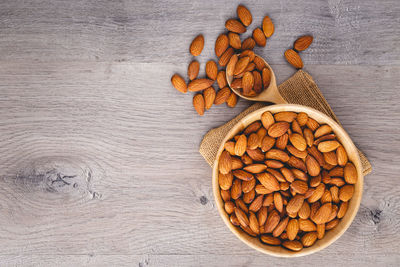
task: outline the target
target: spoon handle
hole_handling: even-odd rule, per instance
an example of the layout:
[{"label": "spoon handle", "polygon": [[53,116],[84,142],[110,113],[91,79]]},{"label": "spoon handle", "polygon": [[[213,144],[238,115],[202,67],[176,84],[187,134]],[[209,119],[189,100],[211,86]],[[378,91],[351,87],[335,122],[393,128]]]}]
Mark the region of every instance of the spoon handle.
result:
[{"label": "spoon handle", "polygon": [[260,99],[262,101],[273,102],[271,103],[278,104],[286,104],[288,103],[282,96],[279,92],[275,81],[273,84],[271,84],[267,91],[262,95],[262,100]]}]

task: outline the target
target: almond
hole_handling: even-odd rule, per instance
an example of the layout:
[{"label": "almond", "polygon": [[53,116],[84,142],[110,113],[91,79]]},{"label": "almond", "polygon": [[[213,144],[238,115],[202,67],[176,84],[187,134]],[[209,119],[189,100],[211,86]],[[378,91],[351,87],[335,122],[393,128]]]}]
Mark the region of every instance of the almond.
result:
[{"label": "almond", "polygon": [[217,105],[225,103],[229,97],[231,93],[231,90],[227,87],[225,87],[221,89],[216,93],[215,101],[214,99],[214,104]]},{"label": "almond", "polygon": [[255,190],[257,194],[269,194],[274,191],[269,189],[268,189],[262,185],[261,184],[257,184],[259,185],[256,185]]},{"label": "almond", "polygon": [[236,215],[234,214],[233,213],[230,217],[230,220],[233,225],[238,226],[240,225],[240,223]]},{"label": "almond", "polygon": [[295,118],[292,123],[292,128],[293,132],[299,133],[299,134],[303,135],[302,129],[301,128],[297,120]]},{"label": "almond", "polygon": [[322,205],[311,218],[316,224],[322,224],[327,222],[331,214],[332,210],[332,205],[331,203],[327,203],[323,205]]},{"label": "almond", "polygon": [[229,190],[231,188],[233,180],[233,176],[231,172],[230,172],[226,174],[222,174],[220,171],[219,176],[219,180],[218,178],[219,185],[222,190]]},{"label": "almond", "polygon": [[242,199],[238,198],[240,199],[236,199],[235,201],[236,207],[240,208],[242,210],[247,214],[248,213],[248,209],[247,206]]},{"label": "almond", "polygon": [[229,45],[229,41],[228,36],[224,34],[220,34],[216,40],[215,45],[215,53],[217,57],[220,57],[227,49]]},{"label": "almond", "polygon": [[[274,195],[274,204],[276,209],[281,213],[282,213],[283,209],[283,200],[281,194],[279,192],[275,192]],[[279,233],[277,236],[278,236],[281,234]]]},{"label": "almond", "polygon": [[304,172],[306,172],[307,171],[305,163],[300,159],[296,157],[292,156],[291,155],[288,161],[289,166],[302,170]]},{"label": "almond", "polygon": [[287,182],[281,182],[280,185],[280,189],[281,191],[285,191],[289,189],[290,184]]},{"label": "almond", "polygon": [[304,202],[302,206],[298,212],[298,216],[302,219],[308,219],[310,215],[311,210],[309,205],[307,201],[304,201]]},{"label": "almond", "polygon": [[199,78],[201,79],[195,79],[190,82],[188,86],[188,90],[192,92],[200,91],[205,89],[211,86],[214,82],[214,81],[209,79],[203,78]]},{"label": "almond", "polygon": [[266,188],[272,191],[278,191],[280,188],[279,184],[275,177],[269,173],[260,173],[256,175],[256,176],[260,183]]},{"label": "almond", "polygon": [[345,183],[343,179],[339,178],[331,178],[329,182],[329,184],[335,185],[339,187],[343,186]]},{"label": "almond", "polygon": [[231,88],[234,89],[238,89],[242,88],[242,79],[234,79],[231,84]]},{"label": "almond", "polygon": [[203,49],[204,45],[204,38],[201,34],[196,37],[195,37],[190,46],[190,53],[194,56],[199,56],[201,53]]},{"label": "almond", "polygon": [[262,69],[262,76],[263,88],[266,89],[269,87],[271,79],[271,72],[269,68],[266,67]]},{"label": "almond", "polygon": [[[242,162],[239,158],[235,157],[231,157],[232,159],[232,170],[241,169],[243,167],[243,163]],[[234,143],[233,145],[233,151],[234,149]]]},{"label": "almond", "polygon": [[248,139],[247,146],[250,149],[254,149],[258,148],[258,147],[260,144],[259,135],[258,137],[257,133],[251,133]]},{"label": "almond", "polygon": [[267,16],[265,16],[262,23],[262,28],[265,36],[268,38],[272,36],[274,32],[274,24],[273,24],[271,19]]},{"label": "almond", "polygon": [[317,201],[321,198],[325,191],[325,185],[323,184],[319,184],[321,185],[318,185],[312,195],[308,198],[308,202],[311,203],[313,203]]},{"label": "almond", "polygon": [[321,176],[320,174],[316,176],[311,178],[310,182],[310,186],[313,187],[318,187],[316,186],[320,185],[321,181]]},{"label": "almond", "polygon": [[237,141],[235,145],[235,154],[239,156],[241,156],[246,152],[247,144],[247,139],[245,135],[243,134],[241,135],[240,135],[238,140]]},{"label": "almond", "polygon": [[217,83],[219,88],[221,89],[227,86],[226,74],[225,71],[221,70],[223,71],[219,71],[217,77]]},{"label": "almond", "polygon": [[294,192],[301,194],[305,194],[307,192],[308,188],[308,184],[306,182],[299,180],[295,180],[291,185],[290,187],[292,188]]},{"label": "almond", "polygon": [[252,50],[255,46],[256,44],[253,38],[251,37],[249,37],[243,41],[242,44],[242,50]]},{"label": "almond", "polygon": [[289,202],[287,205],[286,210],[289,213],[297,213],[299,211],[303,204],[304,200],[304,196],[302,195],[295,195]]},{"label": "almond", "polygon": [[233,92],[231,92],[231,93],[227,100],[226,101],[228,107],[234,108],[236,106],[238,99],[237,95]]},{"label": "almond", "polygon": [[245,94],[251,91],[254,85],[254,78],[251,72],[245,72],[242,79],[242,83],[243,93]]},{"label": "almond", "polygon": [[[244,203],[247,204],[248,204],[252,203],[255,197],[255,193],[256,194],[254,189],[246,193],[244,193],[242,198]],[[243,185],[243,180],[242,183]],[[246,212],[245,209],[244,211]]]},{"label": "almond", "polygon": [[234,172],[233,170],[233,175],[237,178],[241,180],[248,181],[253,179],[254,178],[253,175],[243,170],[235,170]]},{"label": "almond", "polygon": [[286,218],[280,221],[278,225],[277,225],[273,231],[273,236],[276,237],[280,236],[287,227],[289,221],[289,217],[286,217]]},{"label": "almond", "polygon": [[331,221],[326,224],[326,230],[330,230],[334,228],[338,225],[339,221],[339,219],[335,219]]},{"label": "almond", "polygon": [[296,49],[298,51],[303,51],[308,48],[311,44],[313,40],[313,37],[309,35],[305,36],[302,36],[297,39],[294,43],[294,49]]},{"label": "almond", "polygon": [[297,120],[299,124],[301,127],[306,125],[306,124],[308,120],[308,115],[306,113],[302,112],[301,112],[297,114]]},{"label": "almond", "polygon": [[289,240],[294,240],[297,235],[297,234],[299,230],[299,223],[297,219],[291,219],[288,223],[287,227],[286,228],[286,232]]},{"label": "almond", "polygon": [[256,179],[252,179],[247,181],[242,181],[242,189],[243,193],[247,193],[254,189],[256,184]]},{"label": "almond", "polygon": [[260,195],[256,197],[254,201],[253,201],[249,207],[249,210],[255,212],[256,212],[262,207],[263,199],[263,195]]},{"label": "almond", "polygon": [[277,211],[275,210],[273,210],[269,215],[266,222],[265,227],[265,233],[269,233],[273,232],[273,231],[279,223],[280,221],[280,217]]},{"label": "almond", "polygon": [[203,93],[205,104],[205,109],[208,110],[210,109],[214,102],[216,95],[215,89],[212,87],[208,87],[210,88],[205,89]]},{"label": "almond", "polygon": [[316,130],[314,134],[315,138],[318,138],[324,135],[328,134],[332,132],[332,128],[328,125],[323,125],[321,126]]},{"label": "almond", "polygon": [[266,170],[267,168],[267,166],[263,164],[253,164],[246,166],[244,169],[244,170],[255,174],[260,173]]},{"label": "almond", "polygon": [[[290,124],[286,122],[277,122],[273,124],[268,128],[268,131],[269,136],[276,138],[286,133],[290,126]],[[265,125],[263,126],[266,128],[265,126]]]},{"label": "almond", "polygon": [[329,151],[331,152],[327,152],[323,153],[324,158],[325,162],[331,165],[336,166],[337,164],[337,157],[335,152],[333,151]]},{"label": "almond", "polygon": [[303,132],[303,135],[305,139],[308,146],[311,147],[313,145],[314,141],[314,136],[312,132],[309,128],[305,128]]},{"label": "almond", "polygon": [[251,228],[247,226],[245,227],[241,225],[240,224],[241,229],[251,236],[253,236],[253,237],[257,236],[256,233],[255,233],[250,229]]},{"label": "almond", "polygon": [[337,159],[338,163],[340,166],[344,166],[346,165],[348,161],[348,157],[346,152],[343,146],[339,146],[336,151]]},{"label": "almond", "polygon": [[228,32],[228,37],[230,46],[234,48],[235,49],[241,49],[241,41],[239,35],[236,33],[230,32],[229,34]]},{"label": "almond", "polygon": [[231,199],[230,196],[230,191],[228,190],[221,190],[221,197],[225,202],[230,200]]},{"label": "almond", "polygon": [[348,202],[342,202],[339,209],[337,214],[337,218],[343,218],[347,211],[348,207]]},{"label": "almond", "polygon": [[266,221],[268,213],[267,208],[268,207],[261,207],[257,213],[257,215],[259,226],[264,225]]},{"label": "almond", "polygon": [[315,158],[310,155],[308,155],[306,159],[306,164],[307,170],[309,174],[309,175],[313,176],[317,176],[320,172],[320,166],[318,162]]},{"label": "almond", "polygon": [[325,224],[317,224],[317,237],[318,239],[322,239],[324,237],[325,231]]},{"label": "almond", "polygon": [[237,14],[240,20],[243,24],[243,25],[247,27],[248,26],[252,23],[252,16],[250,12],[247,8],[242,5],[239,5],[237,8]]},{"label": "almond", "polygon": [[316,231],[317,229],[316,225],[310,220],[304,219],[299,219],[299,228],[301,231],[308,232]]},{"label": "almond", "polygon": [[281,150],[277,149],[269,149],[271,150],[267,151],[265,156],[267,159],[271,159],[278,160],[283,162],[287,162],[289,159],[289,155],[285,152]]},{"label": "almond", "polygon": [[264,47],[266,44],[266,38],[263,32],[260,28],[257,28],[253,30],[253,34],[252,36],[258,46]]},{"label": "almond", "polygon": [[279,238],[267,235],[262,235],[260,239],[261,239],[262,242],[267,244],[270,245],[279,245],[281,244],[281,240]]},{"label": "almond", "polygon": [[234,72],[234,76],[235,75],[242,73],[249,63],[250,61],[250,57],[243,57],[239,59],[235,66]]},{"label": "almond", "polygon": [[294,175],[292,171],[290,169],[286,168],[281,168],[281,172],[285,178],[288,182],[293,182],[294,180]]},{"label": "almond", "polygon": [[192,80],[196,78],[199,72],[200,64],[198,61],[194,60],[189,64],[188,69],[188,76],[190,80]]},{"label": "almond", "polygon": [[304,247],[309,247],[313,245],[317,239],[317,233],[315,232],[308,232],[310,233],[306,233],[301,239],[301,241]]},{"label": "almond", "polygon": [[255,55],[254,62],[256,66],[257,70],[262,71],[265,67],[266,69],[266,65],[263,59],[257,56],[256,57]]},{"label": "almond", "polygon": [[283,167],[285,165],[279,161],[275,160],[266,160],[265,163],[269,168],[274,168],[279,169]]},{"label": "almond", "polygon": [[301,151],[305,151],[305,150],[307,146],[306,141],[303,137],[303,136],[297,133],[293,133],[289,135],[289,139],[291,143],[292,143],[295,148]]},{"label": "almond", "polygon": [[275,143],[275,139],[269,136],[265,136],[262,141],[261,146],[261,150],[264,151],[268,151],[273,147]]},{"label": "almond", "polygon": [[206,64],[205,72],[207,77],[212,80],[216,80],[218,72],[218,68],[216,62],[212,60],[209,60]]},{"label": "almond", "polygon": [[241,161],[246,165],[248,165],[253,164],[253,160],[246,154],[241,157]]},{"label": "almond", "polygon": [[296,169],[293,169],[291,170],[295,177],[296,178],[303,181],[308,181],[308,175],[304,172],[300,170]]},{"label": "almond", "polygon": [[193,98],[193,105],[195,109],[200,116],[204,115],[205,106],[205,102],[204,98],[202,94],[196,94]]},{"label": "almond", "polygon": [[260,233],[259,228],[258,220],[257,219],[256,215],[252,212],[250,212],[249,219],[249,226],[252,231],[256,234],[258,235]]},{"label": "almond", "polygon": [[221,154],[219,161],[219,171],[223,174],[227,174],[231,171],[232,167],[232,160],[230,155],[227,151],[223,151]]},{"label": "almond", "polygon": [[174,74],[171,78],[171,82],[175,89],[182,93],[186,93],[188,89],[185,80],[178,74]]},{"label": "almond", "polygon": [[247,149],[246,152],[251,159],[257,161],[263,161],[264,157],[264,155],[261,151],[260,149],[255,149],[253,150]]},{"label": "almond", "polygon": [[334,134],[328,134],[323,136],[322,136],[314,141],[314,145],[318,145],[320,142],[328,140],[332,140],[336,138],[336,135]]},{"label": "almond", "polygon": [[231,198],[235,200],[239,198],[242,194],[242,189],[241,184],[242,184],[241,180],[237,179],[235,179],[232,184],[231,189]]},{"label": "almond", "polygon": [[223,67],[226,66],[230,59],[234,53],[234,49],[230,47],[229,48],[228,47],[224,53],[223,53],[219,59],[219,65]]},{"label": "almond", "polygon": [[332,201],[335,203],[339,203],[339,188],[335,186],[333,186],[328,190],[330,190]]},{"label": "almond", "polygon": [[302,243],[296,240],[292,240],[294,241],[286,241],[282,243],[283,246],[288,249],[294,251],[300,251],[303,247]]},{"label": "almond", "polygon": [[314,202],[316,203],[312,203],[310,209],[311,209],[310,213],[310,217],[313,217],[317,211],[320,207],[321,206],[319,202]]},{"label": "almond", "polygon": [[352,185],[344,185],[339,191],[339,199],[344,202],[346,202],[351,199],[354,193],[354,186]]},{"label": "almond", "polygon": [[325,162],[323,155],[315,146],[312,146],[307,149],[307,152],[311,155],[317,160],[320,165],[321,166],[322,166],[326,163]]},{"label": "almond", "polygon": [[352,163],[347,163],[344,169],[344,175],[345,181],[349,184],[354,184],[357,182],[358,174],[357,176],[357,171],[355,167]]},{"label": "almond", "polygon": [[250,124],[250,125],[246,127],[246,129],[242,132],[246,135],[250,134],[251,133],[256,132],[259,128],[260,130],[261,124],[259,121],[257,121]]},{"label": "almond", "polygon": [[291,65],[297,69],[299,69],[303,68],[303,63],[299,54],[292,49],[288,49],[284,54],[286,59]]},{"label": "almond", "polygon": [[332,205],[332,211],[330,216],[328,220],[328,222],[329,222],[336,218],[338,211],[338,206],[334,205]]},{"label": "almond", "polygon": [[268,130],[270,126],[272,126],[275,122],[273,115],[268,111],[264,112],[261,116],[261,120],[262,124],[264,127],[264,128]]},{"label": "almond", "polygon": [[267,207],[273,204],[273,195],[271,191],[270,193],[268,193],[264,200],[262,205]]},{"label": "almond", "polygon": [[318,150],[321,152],[328,152],[336,150],[340,145],[340,143],[338,141],[334,140],[332,141],[325,141],[318,144]]},{"label": "almond", "polygon": [[293,122],[297,115],[295,112],[283,111],[284,112],[279,112],[275,114],[274,113],[274,117],[275,121],[282,121],[289,122],[289,123]]},{"label": "almond", "polygon": [[227,30],[236,33],[242,33],[246,32],[246,28],[245,27],[242,23],[235,19],[230,19],[226,21],[225,26]]},{"label": "almond", "polygon": [[307,151],[301,151],[291,145],[287,145],[286,148],[290,154],[291,153],[293,156],[304,159],[306,158],[308,154]]},{"label": "almond", "polygon": [[234,155],[234,150],[235,142],[231,141],[227,142],[226,142],[224,146],[225,150],[229,152],[232,155]]},{"label": "almond", "polygon": [[252,72],[254,79],[254,84],[253,88],[256,93],[260,93],[262,90],[263,89],[262,80],[260,73],[258,71],[254,71]]},{"label": "almond", "polygon": [[306,125],[307,125],[307,126],[310,130],[315,131],[318,127],[319,129],[319,123],[315,120],[311,118],[308,118]]},{"label": "almond", "polygon": [[233,202],[229,201],[227,203],[226,201],[224,206],[225,210],[228,214],[232,214],[234,212],[235,204]]},{"label": "almond", "polygon": [[280,182],[286,182],[286,181],[283,175],[278,171],[274,169],[269,168],[268,171],[271,174]]},{"label": "almond", "polygon": [[248,226],[249,224],[249,220],[247,216],[240,208],[236,207],[235,207],[234,211],[236,216],[239,221],[239,223],[243,226]]}]

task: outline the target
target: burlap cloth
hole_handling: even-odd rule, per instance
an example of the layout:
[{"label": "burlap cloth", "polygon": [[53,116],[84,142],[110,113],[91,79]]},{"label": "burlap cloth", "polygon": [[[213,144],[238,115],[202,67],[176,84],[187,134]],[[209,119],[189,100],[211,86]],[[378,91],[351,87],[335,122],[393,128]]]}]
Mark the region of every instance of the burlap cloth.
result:
[{"label": "burlap cloth", "polygon": [[[280,93],[288,103],[308,106],[320,111],[331,117],[340,124],[336,116],[314,81],[309,74],[301,70],[299,70],[291,77],[280,85],[278,87]],[[257,102],[242,112],[236,117],[220,127],[210,130],[204,137],[200,145],[199,153],[200,153],[211,167],[213,166],[216,156],[218,150],[222,141],[230,129],[241,119],[248,114],[262,107],[266,106],[266,104],[261,102]],[[372,169],[372,167],[366,156],[358,149],[363,169],[363,174],[366,175],[370,173]]]}]

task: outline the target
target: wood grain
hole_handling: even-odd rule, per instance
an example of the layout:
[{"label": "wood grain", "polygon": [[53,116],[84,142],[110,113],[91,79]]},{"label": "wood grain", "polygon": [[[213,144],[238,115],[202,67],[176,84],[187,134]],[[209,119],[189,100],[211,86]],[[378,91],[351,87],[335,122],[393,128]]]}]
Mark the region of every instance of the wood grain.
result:
[{"label": "wood grain", "polygon": [[283,51],[301,34],[312,32],[316,42],[304,53],[305,69],[313,76],[341,122],[359,148],[365,152],[373,166],[373,173],[365,178],[364,195],[359,213],[347,232],[333,245],[314,255],[294,260],[275,259],[253,251],[234,237],[219,218],[212,196],[211,170],[197,151],[201,138],[208,130],[229,120],[251,103],[241,100],[233,110],[222,105],[214,107],[202,117],[197,116],[191,105],[191,96],[181,94],[171,87],[170,78],[174,72],[185,73],[191,58],[187,50],[191,40],[199,31],[205,35],[206,45],[201,58],[201,75],[204,75],[204,64],[213,54],[213,41],[223,29],[224,20],[235,15],[236,2],[172,1],[30,1],[17,0],[0,2],[0,192],[0,265],[42,265],[46,266],[63,265],[215,266],[223,262],[233,266],[264,266],[266,260],[277,266],[311,263],[362,266],[396,266],[399,261],[400,186],[398,182],[400,145],[398,130],[400,126],[400,72],[399,29],[400,7],[397,1],[381,1],[379,5],[372,1],[244,1],[258,22],[268,12],[277,25],[276,33],[268,42],[266,48],[257,50],[272,64],[279,84],[295,72],[284,62]]}]

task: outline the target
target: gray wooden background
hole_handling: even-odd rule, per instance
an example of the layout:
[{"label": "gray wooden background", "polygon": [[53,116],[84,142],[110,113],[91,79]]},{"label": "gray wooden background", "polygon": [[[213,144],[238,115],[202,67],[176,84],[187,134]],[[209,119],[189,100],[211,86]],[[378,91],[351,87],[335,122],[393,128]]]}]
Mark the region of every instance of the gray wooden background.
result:
[{"label": "gray wooden background", "polygon": [[229,120],[251,103],[242,100],[234,110],[223,106],[214,107],[203,117],[197,116],[191,105],[192,95],[183,95],[171,87],[170,78],[175,71],[184,74],[191,58],[187,48],[195,35],[203,33],[207,42],[200,58],[203,75],[205,62],[212,57],[215,38],[224,30],[224,21],[234,15],[238,1],[156,1],[122,0],[118,1],[2,0],[0,7],[0,266],[55,266],[238,266],[399,266],[400,260],[400,1],[298,0],[251,0],[242,2],[252,11],[254,20],[251,28],[260,24],[263,16],[268,14],[276,24],[276,31],[265,48],[255,50],[271,63],[280,83],[295,73],[284,60],[283,53],[299,35],[310,33],[316,38],[309,50],[302,54],[306,71],[312,75],[357,146],[370,158],[374,170],[365,180],[365,191],[358,215],[348,231],[333,245],[316,254],[296,259],[280,259],[261,254],[249,248],[230,233],[217,213],[211,190],[211,170],[198,152],[199,142],[208,130]]}]

